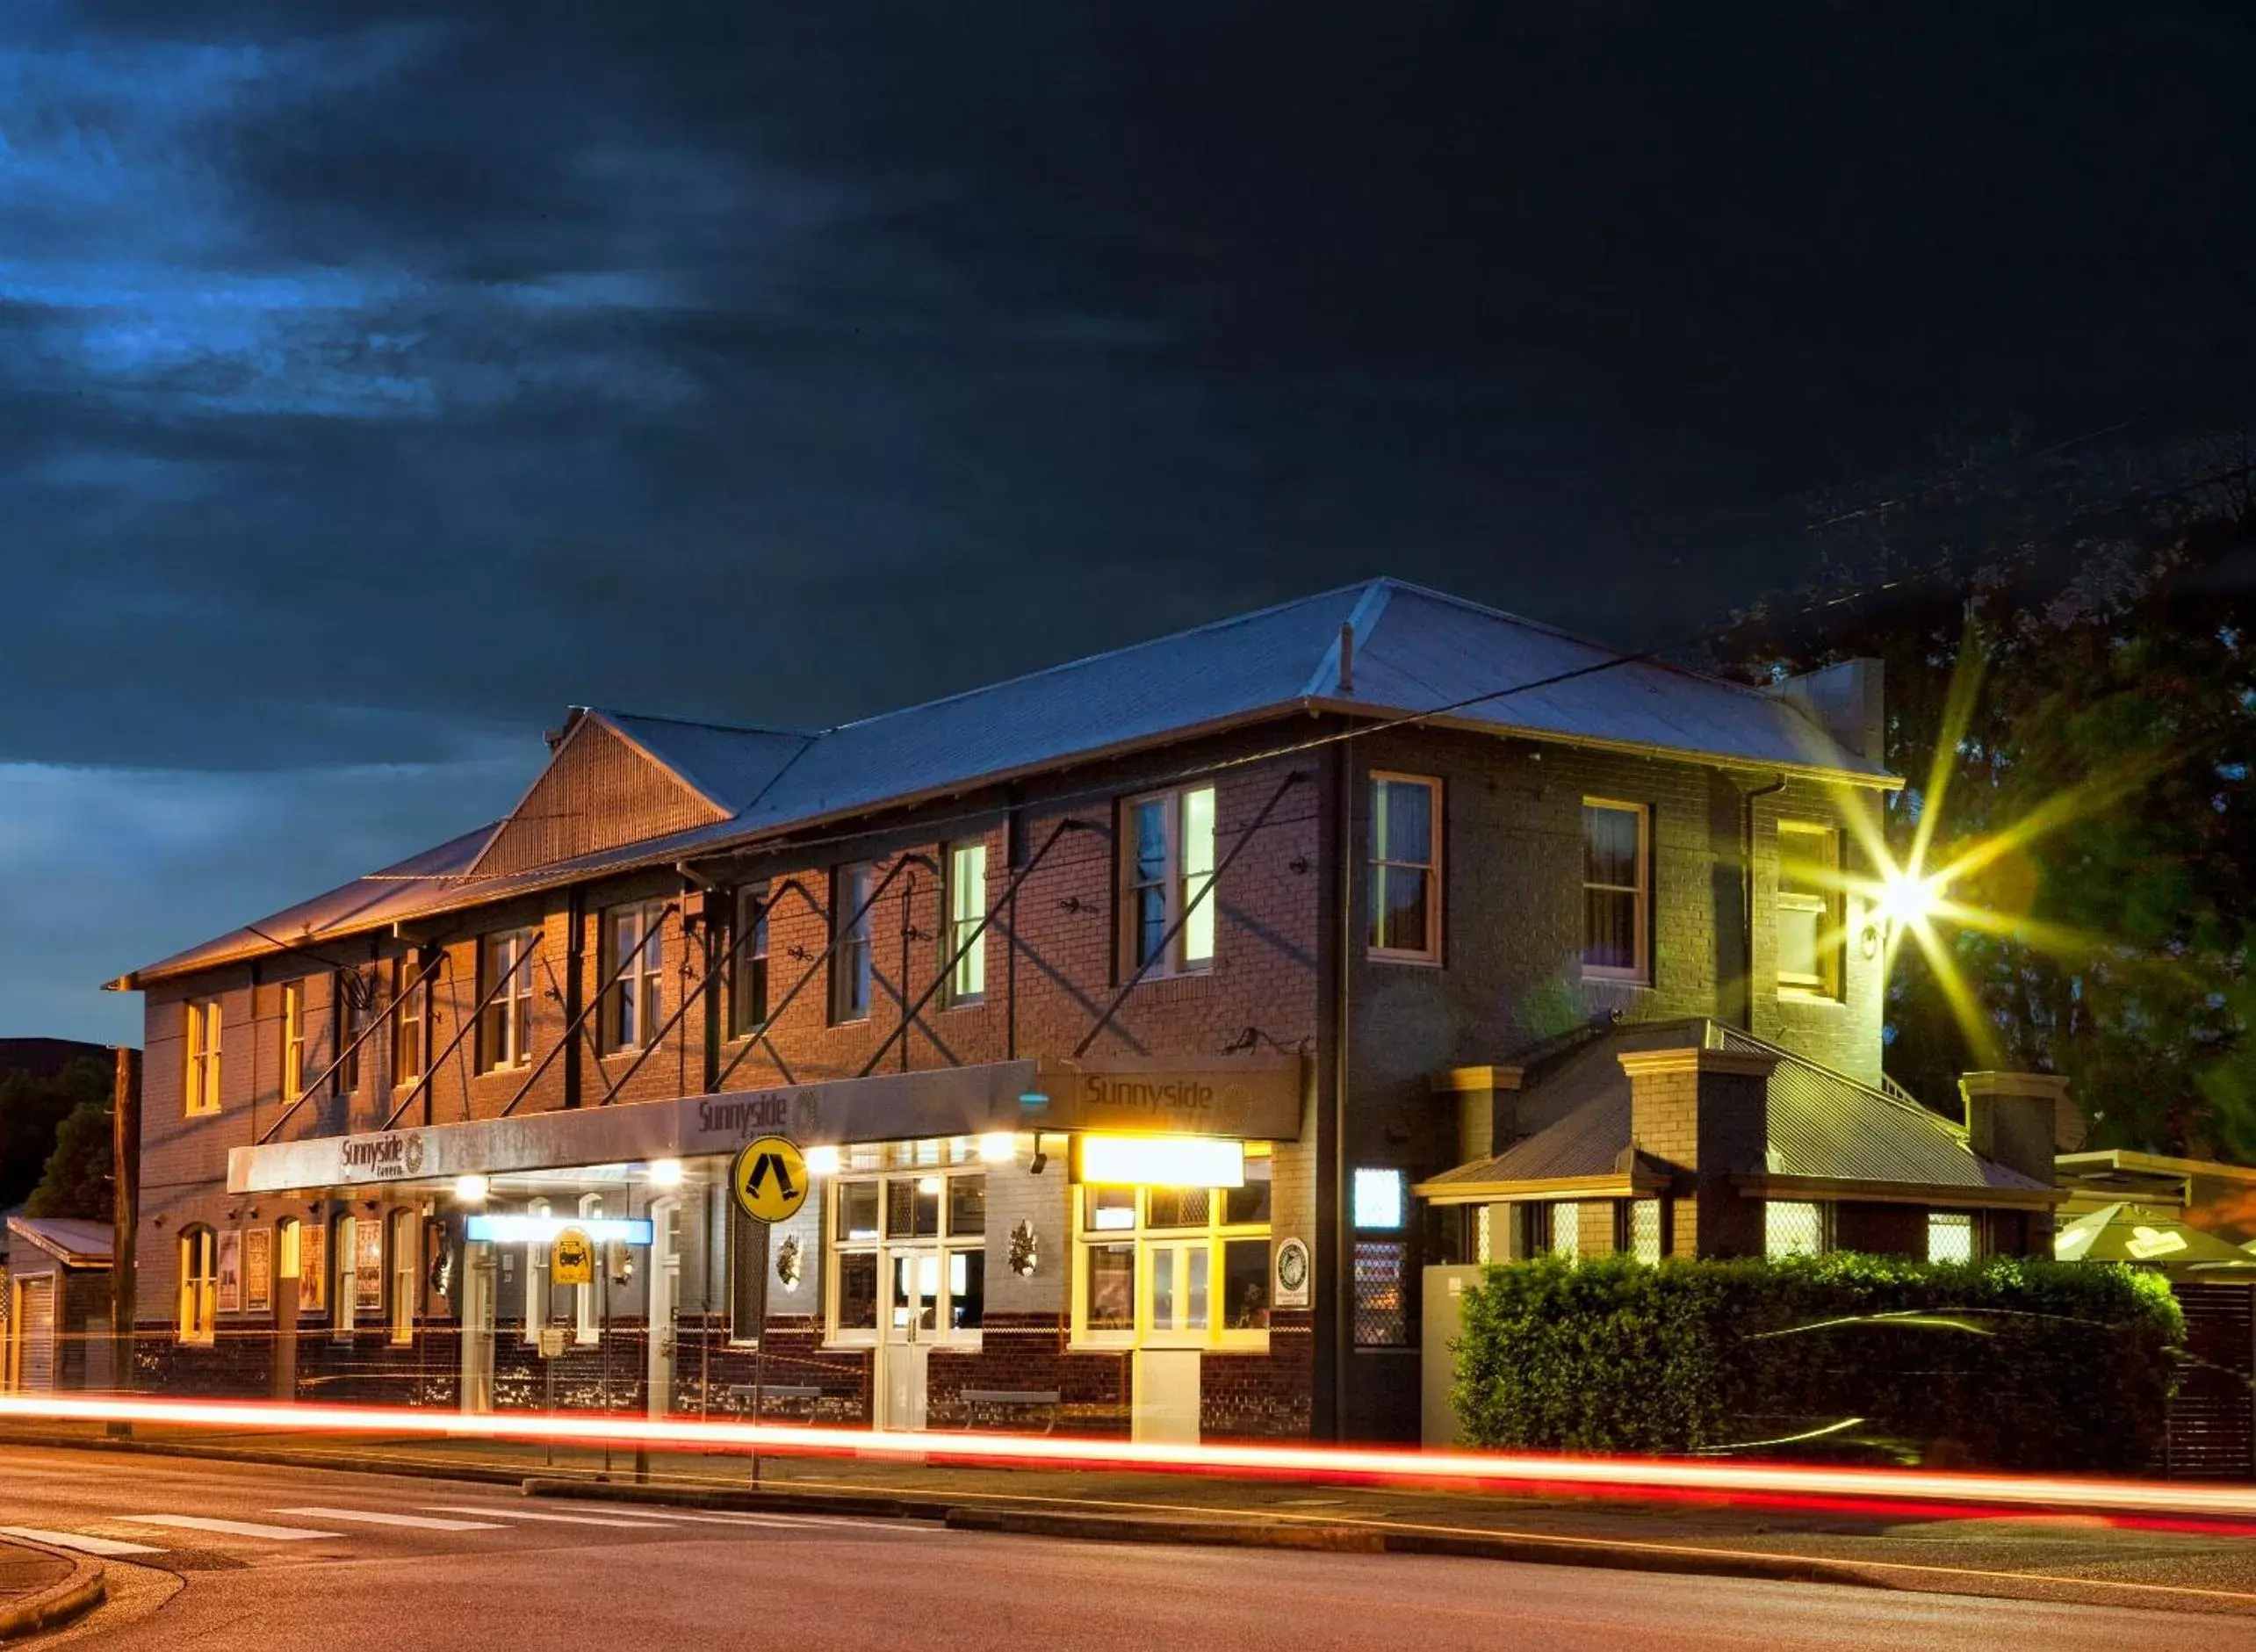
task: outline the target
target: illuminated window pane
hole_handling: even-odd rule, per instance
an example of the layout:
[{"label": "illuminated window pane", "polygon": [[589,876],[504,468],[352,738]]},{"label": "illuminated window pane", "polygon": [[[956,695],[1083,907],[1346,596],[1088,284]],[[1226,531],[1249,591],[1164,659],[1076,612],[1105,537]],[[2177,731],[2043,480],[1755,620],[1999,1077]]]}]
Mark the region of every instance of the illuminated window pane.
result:
[{"label": "illuminated window pane", "polygon": [[1211,963],[1214,951],[1216,898],[1206,891],[1212,881],[1214,864],[1215,791],[1209,787],[1186,791],[1183,796],[1182,899],[1187,915],[1182,936],[1182,957],[1186,967]]},{"label": "illuminated window pane", "polygon": [[980,1329],[984,1322],[984,1249],[957,1250],[949,1253],[949,1329],[960,1331]]},{"label": "illuminated window pane", "polygon": [[1358,1346],[1401,1346],[1408,1344],[1406,1273],[1408,1246],[1402,1240],[1357,1239],[1353,1244],[1353,1344]]},{"label": "illuminated window pane", "polygon": [[1928,1217],[1928,1259],[1931,1262],[1970,1262],[1974,1259],[1973,1219],[1969,1212],[1933,1212]]},{"label": "illuminated window pane", "polygon": [[1135,1317],[1136,1246],[1132,1241],[1089,1246],[1086,1254],[1085,1324],[1091,1331],[1133,1329]]},{"label": "illuminated window pane", "polygon": [[984,843],[957,846],[950,855],[949,873],[948,947],[950,956],[957,956],[950,976],[949,989],[953,1002],[970,1002],[983,997],[984,985],[984,935],[979,930],[986,908],[985,849]]},{"label": "illuminated window pane", "polygon": [[848,1240],[871,1240],[879,1237],[879,1183],[873,1181],[843,1182],[839,1185],[836,1237]]},{"label": "illuminated window pane", "polygon": [[1661,1258],[1661,1207],[1657,1199],[1631,1201],[1629,1210],[1629,1246],[1632,1255],[1640,1261],[1650,1264],[1657,1263]]},{"label": "illuminated window pane", "polygon": [[1770,1201],[1765,1202],[1765,1253],[1769,1259],[1820,1254],[1824,1251],[1823,1208],[1815,1202]]},{"label": "illuminated window pane", "polygon": [[1088,1229],[1098,1231],[1117,1231],[1133,1230],[1136,1224],[1135,1189],[1128,1187],[1092,1187],[1085,1189]]},{"label": "illuminated window pane", "polygon": [[1549,1254],[1568,1261],[1579,1259],[1581,1206],[1574,1202],[1554,1202],[1549,1207]]},{"label": "illuminated window pane", "polygon": [[1587,802],[1583,809],[1585,919],[1583,961],[1586,970],[1625,978],[1641,978],[1647,972],[1646,812],[1640,806]]},{"label": "illuminated window pane", "polygon": [[986,1179],[984,1174],[950,1176],[948,1184],[948,1232],[954,1237],[983,1237],[985,1230]]},{"label": "illuminated window pane", "polygon": [[1353,1225],[1359,1230],[1398,1230],[1404,1224],[1404,1173],[1395,1169],[1359,1168],[1354,1171],[1352,1187]]},{"label": "illuminated window pane", "polygon": [[1222,1190],[1224,1208],[1222,1220],[1227,1224],[1238,1225],[1268,1223],[1271,1219],[1273,1160],[1269,1153],[1256,1154],[1249,1151],[1244,1160],[1243,1182],[1240,1187]]}]

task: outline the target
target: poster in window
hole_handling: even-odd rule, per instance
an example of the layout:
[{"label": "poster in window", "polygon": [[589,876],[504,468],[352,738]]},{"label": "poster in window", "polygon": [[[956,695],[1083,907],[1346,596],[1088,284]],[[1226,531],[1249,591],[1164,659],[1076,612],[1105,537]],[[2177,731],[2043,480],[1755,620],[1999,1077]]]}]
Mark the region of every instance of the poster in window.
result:
[{"label": "poster in window", "polygon": [[306,1223],[300,1231],[300,1264],[299,1300],[301,1310],[318,1311],[326,1308],[328,1268],[328,1230],[320,1223]]},{"label": "poster in window", "polygon": [[270,1311],[272,1305],[272,1230],[263,1227],[246,1230],[243,1236],[243,1273],[245,1306],[252,1312]]},{"label": "poster in window", "polygon": [[231,1230],[219,1234],[218,1259],[217,1309],[221,1312],[238,1312],[241,1310],[241,1232]]},{"label": "poster in window", "polygon": [[362,1221],[355,1223],[355,1252],[353,1261],[356,1311],[380,1312],[383,1302],[384,1277],[383,1266],[383,1225],[374,1221]]}]

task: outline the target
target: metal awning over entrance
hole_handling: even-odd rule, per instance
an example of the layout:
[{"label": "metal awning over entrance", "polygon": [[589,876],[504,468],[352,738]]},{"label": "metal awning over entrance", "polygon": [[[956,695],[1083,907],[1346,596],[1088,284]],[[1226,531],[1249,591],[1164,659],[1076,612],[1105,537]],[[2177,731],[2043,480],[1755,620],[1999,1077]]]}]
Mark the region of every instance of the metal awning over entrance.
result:
[{"label": "metal awning over entrance", "polygon": [[227,1190],[237,1194],[407,1181],[726,1154],[760,1134],[784,1134],[804,1144],[909,1140],[1007,1130],[1157,1132],[1265,1140],[1298,1140],[1304,1111],[1305,1064],[1300,1057],[1207,1057],[1194,1066],[1151,1057],[1085,1064],[1026,1060],[827,1081],[760,1091],[725,1093],[237,1148],[229,1151]]}]

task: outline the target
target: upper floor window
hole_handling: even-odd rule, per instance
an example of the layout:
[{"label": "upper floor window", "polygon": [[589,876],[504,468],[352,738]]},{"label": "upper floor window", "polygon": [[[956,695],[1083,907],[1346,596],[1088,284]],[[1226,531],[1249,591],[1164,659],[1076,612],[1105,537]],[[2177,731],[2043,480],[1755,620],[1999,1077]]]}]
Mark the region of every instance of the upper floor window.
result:
[{"label": "upper floor window", "polygon": [[367,1024],[366,1013],[371,983],[358,971],[338,971],[333,978],[338,1058],[333,1086],[338,1093],[357,1093],[361,1084],[360,1041]]},{"label": "upper floor window", "polygon": [[984,992],[984,934],[979,929],[986,913],[986,852],[984,843],[967,843],[952,847],[948,862],[948,921],[944,934],[945,956],[955,959],[949,974],[948,992],[951,1003],[962,1004],[980,1001]]},{"label": "upper floor window", "polygon": [[526,1064],[530,1059],[531,1005],[533,993],[533,953],[540,932],[528,928],[501,932],[486,936],[481,943],[479,984],[481,1001],[485,1002],[478,1035],[480,1071],[489,1071]]},{"label": "upper floor window", "polygon": [[414,956],[396,959],[393,965],[393,1081],[396,1086],[416,1083],[422,1077],[427,1052],[426,1041],[428,985],[423,978],[423,966]]},{"label": "upper floor window", "polygon": [[1440,961],[1440,890],[1438,839],[1440,783],[1435,779],[1381,773],[1372,776],[1370,848],[1371,902],[1369,946],[1373,956],[1410,961]]},{"label": "upper floor window", "polygon": [[612,909],[603,915],[603,954],[606,978],[611,977],[602,1013],[602,1042],[607,1052],[638,1050],[652,1036],[660,1024],[662,941],[666,908],[664,902],[652,901]]},{"label": "upper floor window", "polygon": [[1210,891],[1215,862],[1215,790],[1209,786],[1150,795],[1128,800],[1123,810],[1125,840],[1122,863],[1125,955],[1130,967],[1159,975],[1200,970],[1210,967],[1214,955],[1215,900]]},{"label": "upper floor window", "polygon": [[222,1017],[220,999],[213,999],[189,1000],[184,1006],[184,1110],[190,1115],[218,1113],[221,1105],[220,1089]]},{"label": "upper floor window", "polygon": [[281,1024],[282,1054],[281,1071],[282,1099],[294,1101],[305,1093],[305,996],[303,982],[290,982],[283,985]]},{"label": "upper floor window", "polygon": [[1587,798],[1583,805],[1584,905],[1583,972],[1587,977],[1643,982],[1650,980],[1649,812],[1644,805]]},{"label": "upper floor window", "polygon": [[769,957],[768,889],[763,885],[740,887],[736,894],[735,934],[737,942],[731,996],[731,1035],[735,1037],[748,1036],[766,1022],[768,1014],[768,968]]},{"label": "upper floor window", "polygon": [[866,862],[839,868],[833,876],[832,920],[834,937],[831,970],[832,1021],[840,1023],[868,1019],[870,1013],[873,980],[870,905],[875,883],[875,866]]},{"label": "upper floor window", "polygon": [[178,1338],[184,1343],[211,1344],[215,1335],[218,1280],[217,1236],[212,1228],[198,1225],[184,1230],[178,1238]]},{"label": "upper floor window", "polygon": [[1778,876],[1775,907],[1777,981],[1781,987],[1810,994],[1835,996],[1841,989],[1842,945],[1841,834],[1835,827],[1813,823],[1781,821],[1778,829]]}]

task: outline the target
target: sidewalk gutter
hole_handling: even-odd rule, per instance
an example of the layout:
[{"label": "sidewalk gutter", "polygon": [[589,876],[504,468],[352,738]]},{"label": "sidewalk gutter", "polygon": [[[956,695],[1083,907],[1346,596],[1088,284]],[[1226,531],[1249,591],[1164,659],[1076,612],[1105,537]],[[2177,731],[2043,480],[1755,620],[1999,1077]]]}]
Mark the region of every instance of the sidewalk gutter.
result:
[{"label": "sidewalk gutter", "polygon": [[75,1620],[100,1605],[105,1597],[105,1565],[98,1560],[20,1538],[10,1537],[8,1545],[51,1556],[72,1565],[70,1576],[44,1590],[0,1605],[0,1641],[60,1627]]}]

